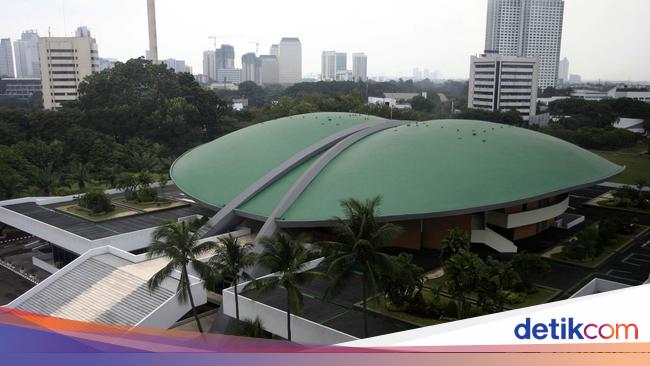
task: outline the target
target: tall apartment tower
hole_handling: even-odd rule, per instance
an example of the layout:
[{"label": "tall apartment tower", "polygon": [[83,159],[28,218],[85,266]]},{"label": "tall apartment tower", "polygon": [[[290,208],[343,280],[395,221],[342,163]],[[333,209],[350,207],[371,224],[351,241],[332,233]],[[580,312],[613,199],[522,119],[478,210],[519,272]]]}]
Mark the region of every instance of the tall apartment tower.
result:
[{"label": "tall apartment tower", "polygon": [[260,85],[279,84],[279,67],[278,58],[274,55],[262,55],[259,57],[260,67],[259,71],[260,75]]},{"label": "tall apartment tower", "polygon": [[564,0],[488,0],[485,46],[485,52],[497,52],[502,55],[524,57],[537,57],[539,61],[539,88],[555,87],[558,79],[558,67],[560,55],[564,5]]},{"label": "tall apartment tower", "polygon": [[39,37],[36,30],[26,30],[21,35],[21,39],[14,41],[15,63],[17,78],[40,78],[41,76],[39,59],[38,42]]},{"label": "tall apartment tower", "polygon": [[279,71],[279,84],[294,84],[302,81],[302,48],[299,38],[288,38],[286,37],[281,39],[278,49]]},{"label": "tall apartment tower", "polygon": [[367,56],[363,53],[352,53],[352,62],[353,66],[352,71],[352,75],[353,81],[367,81]]},{"label": "tall apartment tower", "polygon": [[94,39],[90,37],[43,37],[38,39],[38,52],[41,62],[40,76],[42,83],[43,105],[45,109],[55,109],[59,107],[61,102],[78,99],[78,85],[86,76],[99,71],[99,61],[97,45]]},{"label": "tall apartment tower", "polygon": [[560,84],[564,84],[568,83],[569,79],[569,60],[565,57],[559,62],[558,81]]},{"label": "tall apartment tower", "polygon": [[496,54],[488,54],[480,57],[471,56],[471,64],[468,97],[468,107],[495,111],[516,109],[525,121],[536,114],[536,106],[538,83],[538,58],[526,58]]},{"label": "tall apartment tower", "polygon": [[152,63],[157,64],[158,62],[157,33],[156,28],[155,3],[155,0],[147,0],[148,29],[149,43],[149,55],[148,59],[152,60]]},{"label": "tall apartment tower", "polygon": [[260,62],[256,54],[251,52],[246,54],[242,55],[242,74],[241,78],[242,82],[247,81],[252,81],[256,83],[256,84],[260,84]]},{"label": "tall apartment tower", "polygon": [[343,52],[337,52],[336,55],[336,70],[339,71],[343,71],[347,70],[347,53]]},{"label": "tall apartment tower", "polygon": [[10,38],[4,38],[0,40],[0,78],[15,78],[13,56],[13,51]]},{"label": "tall apartment tower", "polygon": [[217,68],[216,63],[216,52],[213,50],[203,51],[203,75],[205,75],[214,82],[216,79],[216,72]]},{"label": "tall apartment tower", "polygon": [[337,53],[334,51],[323,51],[321,58],[321,80],[326,81],[332,81],[336,80],[337,64]]}]

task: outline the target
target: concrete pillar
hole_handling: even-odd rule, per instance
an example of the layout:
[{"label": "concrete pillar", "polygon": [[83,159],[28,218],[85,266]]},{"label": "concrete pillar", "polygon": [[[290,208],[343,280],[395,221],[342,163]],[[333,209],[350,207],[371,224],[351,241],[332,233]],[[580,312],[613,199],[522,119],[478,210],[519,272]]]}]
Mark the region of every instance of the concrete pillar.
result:
[{"label": "concrete pillar", "polygon": [[152,63],[157,64],[158,62],[157,38],[156,31],[155,6],[155,0],[147,0],[148,25],[149,43],[149,56]]}]

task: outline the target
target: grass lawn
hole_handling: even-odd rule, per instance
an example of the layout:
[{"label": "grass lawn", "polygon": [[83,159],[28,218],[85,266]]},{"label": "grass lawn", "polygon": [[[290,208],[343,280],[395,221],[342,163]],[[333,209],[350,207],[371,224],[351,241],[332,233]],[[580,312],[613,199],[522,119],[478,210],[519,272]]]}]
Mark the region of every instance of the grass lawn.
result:
[{"label": "grass lawn", "polygon": [[644,142],[642,142],[634,145],[616,150],[616,152],[627,153],[631,153],[642,154],[647,152],[648,150],[648,144]]},{"label": "grass lawn", "polygon": [[619,165],[623,165],[627,168],[622,173],[617,176],[612,178],[611,180],[618,183],[631,184],[635,184],[639,179],[644,179],[650,183],[650,156],[623,155],[610,152],[598,152],[597,154],[610,161]]},{"label": "grass lawn", "polygon": [[149,202],[143,203],[132,201],[128,201],[123,198],[119,198],[112,201],[115,204],[123,207],[149,212],[157,211],[159,210],[178,207],[185,206],[190,204],[186,202],[173,200],[163,199],[157,202]]},{"label": "grass lawn", "polygon": [[82,208],[75,204],[73,205],[68,205],[57,207],[56,209],[76,216],[90,221],[96,222],[100,222],[116,218],[134,215],[139,213],[136,211],[134,211],[125,207],[115,206],[114,210],[108,213],[98,214],[93,214],[87,210]]},{"label": "grass lawn", "polygon": [[628,235],[619,235],[616,239],[615,243],[604,248],[601,254],[591,260],[585,261],[576,260],[565,258],[562,252],[556,253],[551,255],[550,258],[557,261],[578,265],[593,269],[598,267],[613,255],[627,246],[632,240],[649,228],[642,225],[637,225],[634,232]]},{"label": "grass lawn", "polygon": [[537,293],[531,294],[527,294],[526,298],[523,302],[516,304],[506,304],[503,306],[510,308],[515,309],[527,307],[542,304],[547,302],[561,292],[561,290],[543,286],[535,285],[538,289]]}]

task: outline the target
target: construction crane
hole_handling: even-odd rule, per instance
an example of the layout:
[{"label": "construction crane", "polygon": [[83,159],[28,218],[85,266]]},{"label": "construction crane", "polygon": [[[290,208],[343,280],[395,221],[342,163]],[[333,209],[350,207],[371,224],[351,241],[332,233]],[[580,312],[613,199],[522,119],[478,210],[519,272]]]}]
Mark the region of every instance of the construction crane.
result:
[{"label": "construction crane", "polygon": [[239,35],[223,36],[211,35],[208,38],[212,40],[213,40],[213,45],[214,49],[216,49],[217,39],[230,38],[239,38],[243,36]]}]

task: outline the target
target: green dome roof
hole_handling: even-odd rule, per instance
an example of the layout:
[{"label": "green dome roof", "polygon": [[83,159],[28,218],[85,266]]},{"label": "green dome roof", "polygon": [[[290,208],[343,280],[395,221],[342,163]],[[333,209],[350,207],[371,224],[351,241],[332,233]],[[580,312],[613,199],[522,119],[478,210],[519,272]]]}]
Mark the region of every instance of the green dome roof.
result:
[{"label": "green dome roof", "polygon": [[[284,212],[280,220],[289,223],[322,222],[342,214],[339,201],[352,197],[361,199],[378,195],[382,196],[381,216],[398,219],[403,218],[451,215],[497,208],[568,191],[597,183],[619,173],[623,168],[577,146],[547,135],[525,129],[487,122],[466,120],[434,120],[423,122],[412,122],[374,132],[346,148],[325,165]],[[215,207],[222,207],[269,172],[304,149],[334,134],[356,126],[381,124],[389,121],[377,117],[343,113],[316,113],[273,120],[242,129],[191,150],[179,158],[171,168],[171,177],[180,189],[193,198]],[[263,219],[270,215],[292,186],[323,152],[303,162],[267,185],[236,209],[239,214]]]}]

